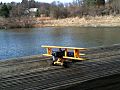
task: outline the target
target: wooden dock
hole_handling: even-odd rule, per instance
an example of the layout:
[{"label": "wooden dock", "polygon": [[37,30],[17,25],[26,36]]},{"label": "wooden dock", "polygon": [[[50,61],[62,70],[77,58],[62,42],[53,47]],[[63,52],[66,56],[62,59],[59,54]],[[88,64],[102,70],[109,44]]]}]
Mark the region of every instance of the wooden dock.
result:
[{"label": "wooden dock", "polygon": [[20,60],[15,59],[10,61],[0,62],[0,90],[120,90],[120,45],[115,45],[111,46],[101,47],[92,48],[87,51],[84,51],[85,54],[86,52],[86,56],[82,56],[88,59],[85,61],[77,62],[73,64],[72,64],[70,68],[64,68],[60,66],[52,66],[50,65],[51,59],[47,57],[40,56],[32,57],[34,58],[29,57],[25,58],[20,58]]}]

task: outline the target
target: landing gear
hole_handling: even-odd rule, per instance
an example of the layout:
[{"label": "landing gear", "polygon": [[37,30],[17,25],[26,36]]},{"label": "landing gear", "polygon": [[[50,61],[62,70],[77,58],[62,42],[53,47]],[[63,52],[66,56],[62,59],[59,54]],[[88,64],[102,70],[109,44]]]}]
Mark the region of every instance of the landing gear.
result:
[{"label": "landing gear", "polygon": [[52,62],[52,65],[57,66],[63,66],[63,62],[61,58],[56,59],[58,60]]},{"label": "landing gear", "polygon": [[58,52],[53,52],[52,54],[53,60],[52,65],[55,66],[62,66],[66,68],[67,68],[71,65],[69,65],[70,63],[65,59],[63,57],[65,54],[65,52],[60,49]]},{"label": "landing gear", "polygon": [[68,68],[70,67],[70,63],[66,61],[63,62],[63,67]]},{"label": "landing gear", "polygon": [[58,60],[57,61],[53,61],[52,64],[54,66],[62,66],[66,68],[69,68],[71,63],[72,62]]}]

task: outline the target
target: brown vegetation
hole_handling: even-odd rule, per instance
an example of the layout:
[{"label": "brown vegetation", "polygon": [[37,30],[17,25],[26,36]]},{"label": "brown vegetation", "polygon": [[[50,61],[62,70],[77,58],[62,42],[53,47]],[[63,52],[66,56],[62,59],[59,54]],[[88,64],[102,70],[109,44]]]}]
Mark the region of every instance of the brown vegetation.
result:
[{"label": "brown vegetation", "polygon": [[[40,27],[43,26],[41,27],[51,26],[49,27],[54,26],[52,27],[61,26],[90,26],[94,27],[101,26],[111,26],[109,27],[114,26],[120,26],[120,16],[99,16],[93,17],[90,16],[86,17],[78,18],[80,17],[69,18],[63,19],[59,19],[55,20],[57,19],[53,20],[55,19],[47,20],[43,20],[42,23],[38,23],[33,26],[36,27]],[[39,22],[39,21],[40,20],[36,21]]]},{"label": "brown vegetation", "polygon": [[53,19],[49,17],[35,18],[31,18],[25,17],[27,18],[23,17],[25,18],[21,17],[23,18],[6,18],[8,19],[2,18],[0,20],[0,27],[3,28],[23,28],[38,27],[57,27],[62,26],[60,27],[65,26],[78,26],[82,27],[93,26],[91,27],[105,26],[109,27],[116,26],[120,26],[120,16],[97,16],[95,17],[89,16],[85,17],[81,17],[83,18],[77,17],[62,19]]},{"label": "brown vegetation", "polygon": [[33,22],[34,24],[34,19],[33,18],[23,17],[19,18],[18,17],[14,18],[1,18],[0,20],[1,24],[0,22],[0,28],[27,28],[32,27]]}]

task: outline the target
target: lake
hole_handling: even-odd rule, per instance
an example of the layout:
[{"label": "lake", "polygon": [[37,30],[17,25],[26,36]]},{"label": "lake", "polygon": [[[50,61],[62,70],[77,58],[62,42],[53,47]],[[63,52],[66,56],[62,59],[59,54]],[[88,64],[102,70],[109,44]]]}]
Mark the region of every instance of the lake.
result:
[{"label": "lake", "polygon": [[96,27],[98,28],[87,27],[81,28],[83,27],[56,27],[58,28],[51,27],[47,27],[45,28],[30,28],[20,29],[16,29],[0,30],[0,60],[5,59],[18,57],[34,55],[41,54],[45,52],[45,49],[41,48],[41,45],[53,45],[64,46],[81,47],[89,48],[90,47],[95,47],[99,46],[116,44],[120,43],[120,28],[118,27],[114,28],[106,27]]}]

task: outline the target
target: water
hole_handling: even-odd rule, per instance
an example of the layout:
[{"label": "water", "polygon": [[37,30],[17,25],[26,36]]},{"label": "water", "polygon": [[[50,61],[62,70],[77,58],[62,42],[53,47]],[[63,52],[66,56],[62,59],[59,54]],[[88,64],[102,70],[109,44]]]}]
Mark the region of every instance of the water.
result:
[{"label": "water", "polygon": [[14,29],[4,30],[0,30],[0,60],[3,59],[13,58],[17,57],[34,55],[41,54],[45,52],[45,51],[42,47],[41,49],[41,45],[53,45],[64,46],[81,47],[87,47],[85,48],[91,47],[95,47],[99,46],[116,44],[120,43],[120,28],[93,28],[89,27],[84,28],[76,27],[68,27],[56,28],[50,27],[52,28],[39,28],[21,29]]}]

